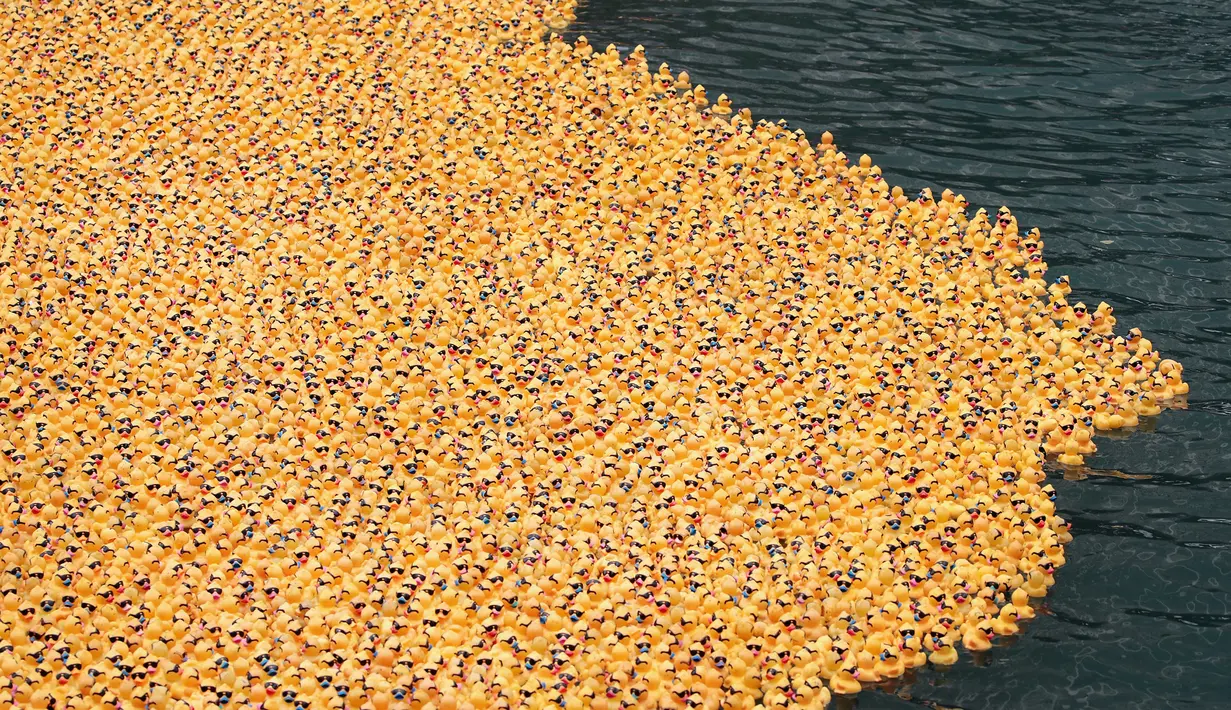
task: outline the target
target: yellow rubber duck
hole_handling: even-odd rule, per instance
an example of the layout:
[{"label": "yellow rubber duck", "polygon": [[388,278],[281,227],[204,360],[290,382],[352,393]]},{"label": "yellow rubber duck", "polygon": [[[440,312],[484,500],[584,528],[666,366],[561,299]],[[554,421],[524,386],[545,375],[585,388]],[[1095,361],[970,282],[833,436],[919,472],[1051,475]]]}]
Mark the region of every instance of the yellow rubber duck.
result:
[{"label": "yellow rubber duck", "polygon": [[[1038,230],[1022,232],[1010,210],[974,211],[952,190],[909,195],[887,183],[870,156],[847,157],[827,131],[815,141],[750,114],[663,65],[652,75],[641,47],[626,54],[547,33],[576,19],[570,0],[487,0],[432,8],[366,1],[285,10],[274,34],[261,7],[242,0],[221,16],[172,10],[152,35],[134,17],[53,9],[56,23],[15,15],[15,32],[40,47],[37,75],[19,73],[29,42],[5,47],[18,151],[0,151],[0,188],[9,202],[0,249],[0,456],[0,501],[12,522],[0,530],[0,560],[23,575],[0,590],[0,666],[14,705],[210,707],[236,702],[354,708],[667,705],[816,706],[927,662],[954,663],[957,641],[978,649],[1032,615],[1029,599],[1046,593],[1071,537],[1042,475],[1044,453],[1075,465],[1096,450],[1093,430],[1132,426],[1189,391],[1179,367],[1136,330],[1118,338],[1111,307],[1071,303],[1067,278],[1047,284]],[[36,646],[77,649],[66,684]],[[100,78],[80,56],[122,57],[127,70]],[[35,78],[73,95],[73,106],[43,102]],[[339,40],[340,16],[358,18]]]}]

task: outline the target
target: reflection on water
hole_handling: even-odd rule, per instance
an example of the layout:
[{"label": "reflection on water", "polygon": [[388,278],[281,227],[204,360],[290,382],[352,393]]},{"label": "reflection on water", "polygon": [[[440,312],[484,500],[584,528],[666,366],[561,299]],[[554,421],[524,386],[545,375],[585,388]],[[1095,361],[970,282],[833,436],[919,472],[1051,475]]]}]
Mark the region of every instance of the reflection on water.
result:
[{"label": "reflection on water", "polygon": [[979,207],[1011,206],[1023,227],[1041,227],[1052,272],[1072,275],[1075,299],[1113,304],[1122,330],[1139,326],[1166,356],[1183,361],[1192,390],[1186,409],[1165,412],[1128,436],[1103,437],[1088,469],[1051,471],[1060,504],[1076,535],[1057,585],[1021,638],[1000,641],[991,653],[943,672],[930,669],[846,705],[861,708],[1231,708],[1231,292],[1231,10],[1225,1],[1023,2],[959,0],[944,4],[913,1],[583,0],[570,35],[586,34],[593,45],[645,46],[653,68],[663,60],[762,119],[782,119],[814,136],[829,129],[847,154],[870,153],[894,184],[953,188]]}]

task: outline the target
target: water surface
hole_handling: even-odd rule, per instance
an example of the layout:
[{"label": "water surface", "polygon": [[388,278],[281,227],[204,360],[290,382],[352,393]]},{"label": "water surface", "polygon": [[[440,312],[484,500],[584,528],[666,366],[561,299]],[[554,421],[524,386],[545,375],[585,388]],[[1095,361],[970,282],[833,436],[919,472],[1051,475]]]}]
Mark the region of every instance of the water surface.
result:
[{"label": "water surface", "polygon": [[870,154],[889,180],[913,192],[927,185],[961,192],[977,207],[1010,206],[1024,229],[1037,225],[1043,232],[1052,276],[1070,274],[1076,300],[1115,306],[1119,332],[1139,326],[1165,355],[1183,361],[1192,389],[1187,410],[1165,412],[1130,436],[1102,437],[1086,472],[1052,471],[1062,513],[1074,523],[1075,538],[1057,585],[1023,636],[1002,641],[990,654],[946,671],[926,670],[896,687],[862,694],[855,703],[860,709],[925,707],[998,708],[1231,708],[1231,7],[1224,1],[1019,2],[962,0],[946,3],[862,0],[767,2],[756,0],[583,0],[570,35],[585,34],[596,47],[645,45],[652,69],[664,61],[761,118],[784,121],[815,138],[828,129],[848,155]]}]

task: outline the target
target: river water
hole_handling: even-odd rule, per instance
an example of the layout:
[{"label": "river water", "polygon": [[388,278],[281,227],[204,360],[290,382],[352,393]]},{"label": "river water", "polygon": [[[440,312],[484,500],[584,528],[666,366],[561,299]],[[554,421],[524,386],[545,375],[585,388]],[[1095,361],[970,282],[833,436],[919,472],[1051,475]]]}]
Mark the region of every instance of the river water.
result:
[{"label": "river water", "polygon": [[870,153],[889,181],[914,192],[925,186],[962,192],[977,207],[1010,206],[1024,228],[1040,227],[1051,275],[1070,274],[1074,300],[1114,305],[1121,332],[1139,326],[1165,356],[1181,360],[1192,389],[1186,409],[1167,411],[1128,436],[1102,437],[1087,470],[1052,472],[1062,513],[1074,523],[1075,538],[1053,591],[1021,637],[1002,640],[989,654],[943,671],[928,669],[896,685],[864,693],[845,705],[872,708],[1231,708],[1231,6],[1224,0],[1095,2],[854,0],[771,2],[760,0],[583,0],[569,35],[584,34],[596,47],[644,45],[653,70],[663,61],[760,118],[784,121],[816,138],[826,129],[849,156]]}]

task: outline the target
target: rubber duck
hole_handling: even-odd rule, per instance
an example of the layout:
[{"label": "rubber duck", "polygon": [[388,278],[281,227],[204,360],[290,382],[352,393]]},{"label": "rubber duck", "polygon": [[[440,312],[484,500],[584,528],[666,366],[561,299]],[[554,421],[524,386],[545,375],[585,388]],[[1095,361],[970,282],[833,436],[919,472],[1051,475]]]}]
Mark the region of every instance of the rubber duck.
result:
[{"label": "rubber duck", "polygon": [[858,693],[862,690],[862,686],[855,676],[856,669],[844,666],[833,675],[829,680],[829,686],[832,692],[841,695],[853,695]]},{"label": "rubber duck", "polygon": [[[816,141],[750,114],[663,65],[651,75],[640,47],[625,55],[544,32],[576,18],[568,3],[542,8],[511,0],[459,4],[401,23],[403,10],[363,0],[346,8],[363,27],[338,46],[334,25],[309,8],[284,17],[308,39],[284,52],[268,37],[237,47],[253,13],[160,18],[171,33],[132,43],[133,18],[16,24],[46,49],[40,67],[77,98],[68,104],[18,103],[10,109],[29,149],[0,160],[0,190],[27,195],[7,211],[0,296],[10,315],[0,323],[0,454],[17,474],[0,485],[10,524],[0,530],[0,557],[25,580],[0,591],[0,637],[22,640],[0,662],[17,706],[73,706],[42,647],[82,648],[78,672],[98,672],[86,705],[222,706],[228,703],[394,707],[418,698],[437,708],[653,705],[825,706],[833,692],[851,692],[927,662],[953,663],[957,638],[977,649],[1031,615],[1029,596],[1044,594],[1071,538],[1042,474],[1044,452],[1074,465],[1096,450],[1091,430],[1133,426],[1188,390],[1179,367],[1136,330],[1117,338],[1111,307],[1071,303],[1068,279],[1047,284],[1039,231],[1022,232],[1009,209],[972,212],[961,194],[892,188],[869,156],[847,157],[827,131]],[[132,76],[98,78],[77,60],[100,52],[128,58]],[[188,24],[220,62],[171,51]],[[286,94],[276,74],[305,69],[305,92]],[[40,534],[68,542],[54,559],[33,553]],[[229,101],[212,101],[196,84],[232,87]]]},{"label": "rubber duck", "polygon": [[933,664],[943,666],[952,665],[958,661],[958,653],[956,647],[948,643],[942,639],[934,644],[934,649],[928,655],[928,661]]},{"label": "rubber duck", "polygon": [[992,646],[990,635],[991,628],[990,623],[984,618],[977,621],[965,621],[962,637],[962,643],[969,650],[978,652],[990,650]]}]

